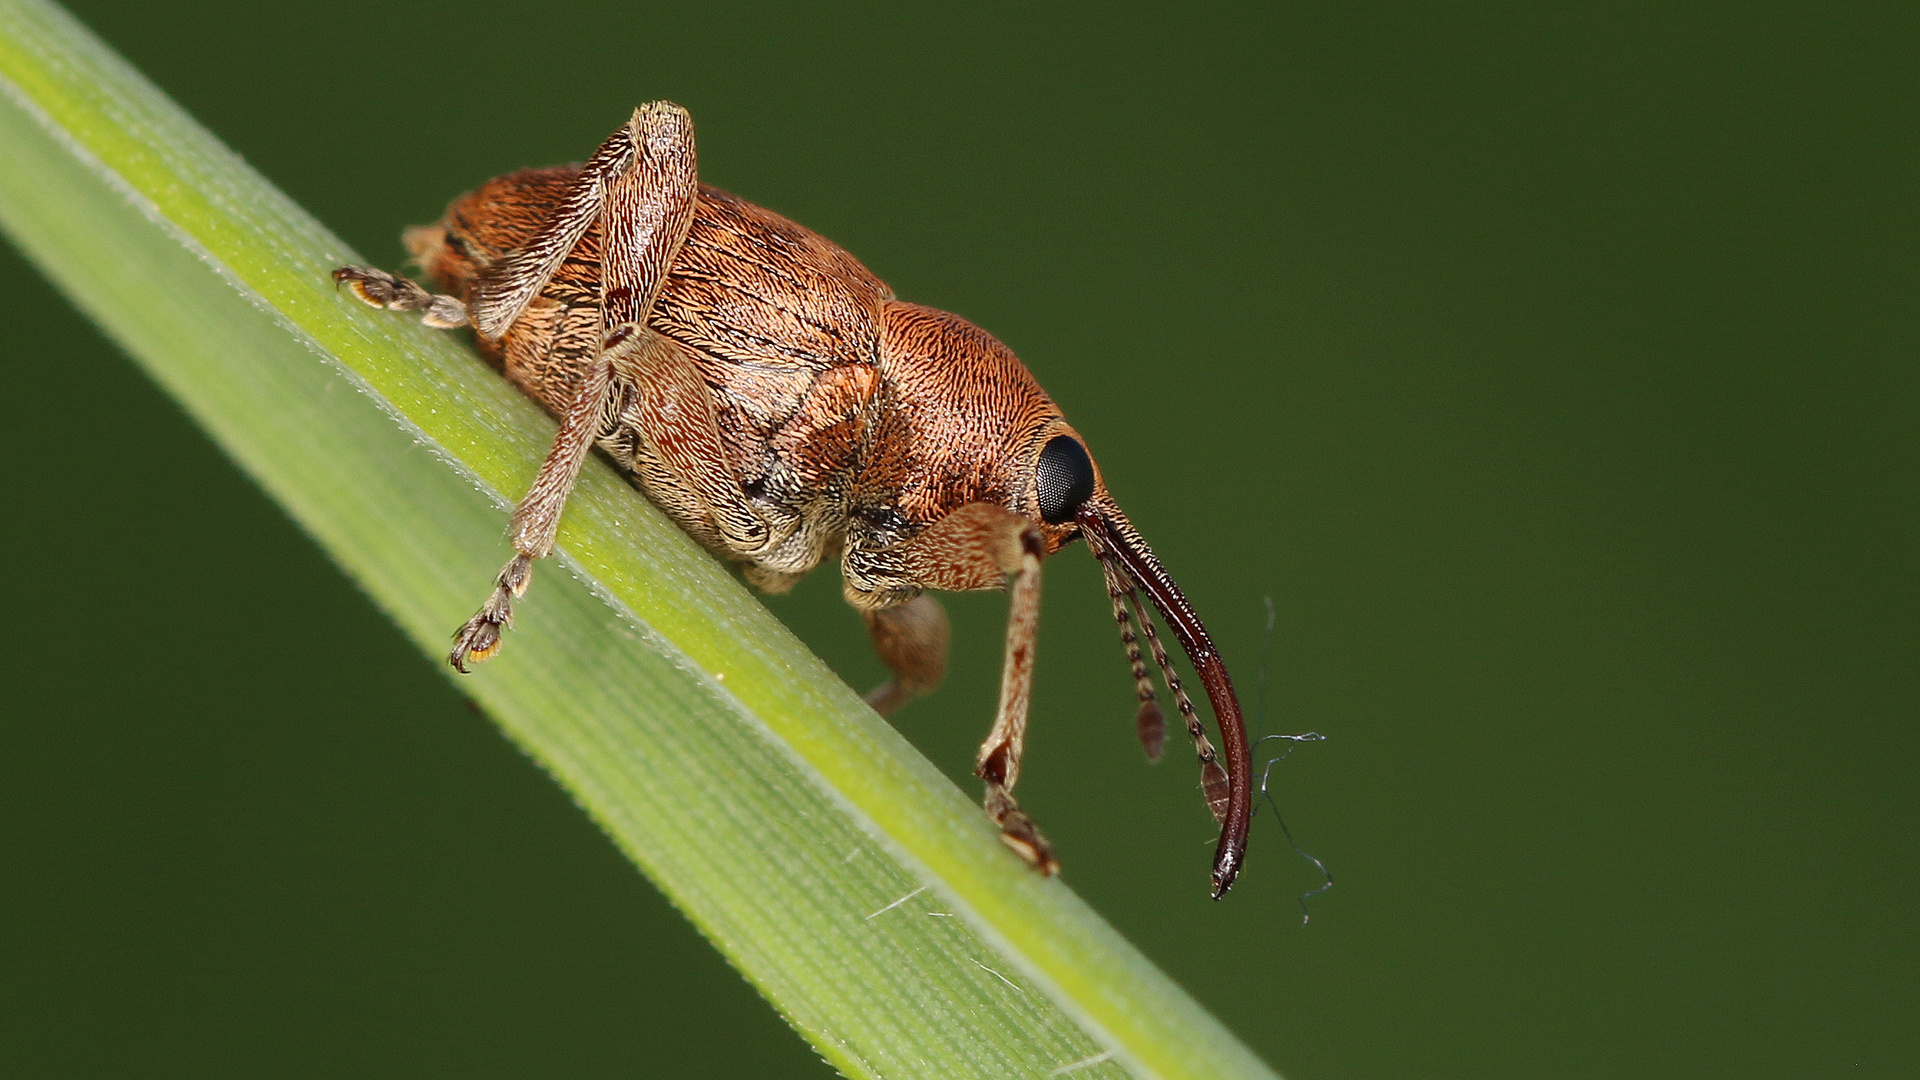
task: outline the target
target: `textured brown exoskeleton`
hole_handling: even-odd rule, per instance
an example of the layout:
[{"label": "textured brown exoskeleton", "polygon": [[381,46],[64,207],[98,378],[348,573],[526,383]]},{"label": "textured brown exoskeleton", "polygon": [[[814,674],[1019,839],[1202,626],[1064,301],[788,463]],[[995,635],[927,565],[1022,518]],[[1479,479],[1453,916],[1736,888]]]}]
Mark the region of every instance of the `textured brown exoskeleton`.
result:
[{"label": "textured brown exoskeleton", "polygon": [[[1165,726],[1132,623],[1137,621],[1199,752],[1205,798],[1223,828],[1212,868],[1213,896],[1225,894],[1242,865],[1252,809],[1248,742],[1232,684],[1202,622],[1110,496],[1079,436],[1011,350],[959,316],[904,302],[842,248],[778,215],[698,182],[692,121],[680,107],[658,102],[641,108],[584,164],[512,172],[453,202],[440,224],[407,230],[407,246],[445,296],[379,270],[344,266],[333,275],[371,305],[420,313],[429,327],[474,326],[482,354],[562,422],[551,452],[512,519],[513,556],[483,608],[457,634],[450,661],[459,670],[494,653],[535,560],[550,554],[561,509],[589,450],[598,444],[672,520],[765,591],[782,592],[828,557],[840,558],[846,600],[864,615],[876,652],[894,676],[867,699],[885,713],[940,682],[949,639],[945,613],[924,590],[1010,589],[1011,609],[998,715],[976,761],[988,812],[1010,847],[1044,874],[1058,870],[1053,850],[1011,796],[1022,760],[1043,558],[1082,537],[1102,566],[1141,702],[1136,725],[1150,758],[1160,756]],[[1183,690],[1136,589],[1166,618],[1206,687],[1224,740],[1224,768]]]}]

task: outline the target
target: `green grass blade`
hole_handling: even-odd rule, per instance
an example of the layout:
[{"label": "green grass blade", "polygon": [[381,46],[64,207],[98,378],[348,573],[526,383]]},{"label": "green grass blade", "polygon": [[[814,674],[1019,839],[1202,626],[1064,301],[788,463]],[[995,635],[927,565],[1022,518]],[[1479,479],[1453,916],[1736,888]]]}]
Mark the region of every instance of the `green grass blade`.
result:
[{"label": "green grass blade", "polygon": [[[1031,875],[1004,850],[977,809],[724,572],[602,463],[593,462],[569,505],[557,564],[542,568],[503,656],[460,684],[539,762],[825,1057],[850,1076],[1272,1077],[1271,1072],[1060,883]],[[0,223],[17,245],[162,383],[431,656],[439,657],[504,557],[504,509],[535,471],[553,424],[453,340],[336,295],[326,272],[355,256],[60,10],[29,0],[0,0]],[[287,648],[325,650],[289,625]],[[166,632],[164,612],[126,635]]]}]

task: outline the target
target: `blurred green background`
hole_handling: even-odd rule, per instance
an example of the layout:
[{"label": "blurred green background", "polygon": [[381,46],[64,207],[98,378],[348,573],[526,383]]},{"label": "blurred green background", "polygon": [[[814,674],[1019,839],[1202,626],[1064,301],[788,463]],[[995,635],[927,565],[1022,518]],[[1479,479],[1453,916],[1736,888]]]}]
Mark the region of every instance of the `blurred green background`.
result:
[{"label": "blurred green background", "polygon": [[[1093,563],[1075,550],[1051,565],[1024,801],[1064,853],[1067,880],[1290,1078],[1908,1075],[1920,1053],[1914,762],[1920,739],[1919,528],[1916,14],[1910,6],[1180,6],[1176,9],[582,4],[164,6],[87,0],[71,8],[240,153],[378,264],[399,265],[398,232],[493,173],[583,157],[642,100],[679,100],[700,123],[703,176],[836,238],[909,298],[965,313],[1017,349],[1088,438],[1118,496],[1204,613],[1253,699],[1266,595],[1276,602],[1267,729],[1328,734],[1274,772],[1290,826],[1339,878],[1302,929],[1294,898],[1316,880],[1263,818],[1243,880],[1224,904],[1205,900],[1212,830],[1184,755],[1150,770],[1132,740],[1129,681]],[[568,802],[150,385],[8,249],[0,258],[8,390],[0,433],[13,553],[0,770],[0,1070],[11,1076],[824,1076],[830,1074]],[[896,718],[908,736],[963,781],[996,695],[1001,597],[952,597],[957,643],[949,686]],[[830,570],[772,606],[858,687],[881,674]]]}]

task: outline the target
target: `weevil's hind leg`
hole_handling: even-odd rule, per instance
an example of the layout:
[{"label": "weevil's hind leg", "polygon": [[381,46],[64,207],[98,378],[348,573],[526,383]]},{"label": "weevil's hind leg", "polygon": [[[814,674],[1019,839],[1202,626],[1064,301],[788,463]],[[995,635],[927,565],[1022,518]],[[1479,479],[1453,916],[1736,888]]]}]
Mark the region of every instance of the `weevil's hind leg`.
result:
[{"label": "weevil's hind leg", "polygon": [[532,486],[513,514],[510,535],[516,554],[503,569],[487,602],[457,633],[449,662],[464,673],[468,660],[483,660],[499,648],[501,628],[512,623],[512,601],[525,593],[533,561],[550,554],[565,501],[588,454],[608,424],[615,366],[629,363],[648,340],[642,323],[654,303],[691,224],[698,191],[692,123],[684,110],[665,102],[643,106],[594,156],[555,216],[522,252],[504,261],[504,274],[481,284],[474,319],[479,332],[498,337],[528,304],[596,218],[602,222],[604,237],[600,283],[601,335],[599,353],[586,368],[551,449]]},{"label": "weevil's hind leg", "polygon": [[436,329],[452,329],[467,325],[469,321],[466,305],[456,297],[432,293],[409,279],[371,268],[356,266],[344,266],[334,270],[332,276],[336,284],[345,284],[358,299],[374,307],[403,312],[421,312],[424,325]]},{"label": "weevil's hind leg", "polygon": [[922,595],[900,605],[863,612],[875,653],[894,675],[865,696],[869,705],[884,716],[912,699],[935,689],[944,676],[951,632],[944,609],[933,597]]}]

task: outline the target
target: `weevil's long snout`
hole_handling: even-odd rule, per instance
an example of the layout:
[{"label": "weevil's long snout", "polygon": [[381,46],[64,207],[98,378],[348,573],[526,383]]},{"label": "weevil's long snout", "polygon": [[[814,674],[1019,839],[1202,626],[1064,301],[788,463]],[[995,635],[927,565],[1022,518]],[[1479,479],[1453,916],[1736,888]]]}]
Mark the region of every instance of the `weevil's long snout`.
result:
[{"label": "weevil's long snout", "polygon": [[1212,870],[1212,896],[1218,900],[1230,888],[1242,865],[1250,828],[1252,801],[1250,750],[1240,707],[1229,675],[1202,621],[1174,580],[1117,506],[1104,493],[1082,505],[1075,518],[1092,551],[1128,595],[1137,584],[1175,634],[1204,686],[1219,727],[1225,761],[1224,810],[1217,805],[1219,766],[1211,760],[1211,750],[1170,670],[1164,672],[1200,748],[1204,785],[1222,828]]}]

